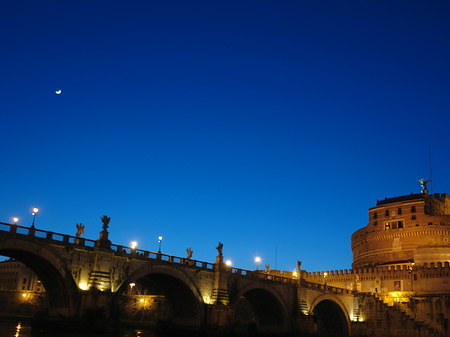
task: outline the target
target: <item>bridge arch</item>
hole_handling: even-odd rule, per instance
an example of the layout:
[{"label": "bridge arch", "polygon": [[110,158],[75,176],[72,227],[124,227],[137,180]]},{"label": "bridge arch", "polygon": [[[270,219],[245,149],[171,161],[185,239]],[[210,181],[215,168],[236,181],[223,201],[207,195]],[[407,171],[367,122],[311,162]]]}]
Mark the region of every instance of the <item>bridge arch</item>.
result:
[{"label": "bridge arch", "polygon": [[64,262],[55,254],[50,251],[47,247],[34,242],[17,239],[5,239],[0,241],[0,255],[11,257],[23,263],[35,273],[44,286],[46,293],[48,308],[48,314],[51,316],[57,316],[61,315],[66,317],[76,315],[76,308],[78,289],[70,272],[65,266]]},{"label": "bridge arch", "polygon": [[[176,326],[195,328],[201,327],[204,322],[204,311],[203,298],[200,290],[190,276],[181,269],[162,264],[149,264],[136,270],[121,284],[115,295],[114,301],[116,308],[120,305],[120,297],[127,292],[131,284],[139,283],[144,287],[151,288],[151,291],[164,296],[167,300],[170,307],[170,323]],[[123,311],[123,308],[118,309]]]},{"label": "bridge arch", "polygon": [[271,286],[262,282],[252,282],[239,289],[231,299],[230,303],[235,309],[235,318],[236,323],[248,323],[252,322],[256,324],[256,328],[260,331],[266,333],[286,332],[290,330],[288,315],[288,307],[283,297]]},{"label": "bridge arch", "polygon": [[311,304],[309,313],[315,317],[316,327],[318,335],[324,337],[348,337],[350,334],[350,321],[348,311],[343,302],[338,298],[330,294],[323,294],[315,299]]}]

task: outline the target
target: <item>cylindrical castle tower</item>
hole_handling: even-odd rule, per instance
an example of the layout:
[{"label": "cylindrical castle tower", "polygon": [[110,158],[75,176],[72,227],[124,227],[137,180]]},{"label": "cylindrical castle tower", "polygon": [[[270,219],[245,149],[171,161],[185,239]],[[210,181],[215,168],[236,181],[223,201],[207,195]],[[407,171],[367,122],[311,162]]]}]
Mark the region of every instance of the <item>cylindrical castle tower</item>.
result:
[{"label": "cylindrical castle tower", "polygon": [[413,262],[417,265],[433,262],[450,262],[450,196],[446,193],[429,195],[425,189],[423,193],[385,199],[377,202],[376,206],[369,209],[369,222],[367,226],[353,233],[351,240],[351,246],[353,254],[353,268],[381,265],[398,264],[409,262]]}]

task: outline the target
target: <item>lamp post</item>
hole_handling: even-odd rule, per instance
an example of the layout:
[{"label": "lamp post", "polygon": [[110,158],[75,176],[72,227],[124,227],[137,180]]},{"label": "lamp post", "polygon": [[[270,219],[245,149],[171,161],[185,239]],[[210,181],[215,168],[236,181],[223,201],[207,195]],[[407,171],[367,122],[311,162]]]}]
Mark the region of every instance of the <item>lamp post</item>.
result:
[{"label": "lamp post", "polygon": [[254,260],[256,264],[256,269],[258,272],[258,266],[261,261],[261,258],[258,256],[256,256]]},{"label": "lamp post", "polygon": [[225,263],[227,267],[230,267],[232,265],[232,261],[230,260],[226,260],[226,262]]},{"label": "lamp post", "polygon": [[19,218],[17,217],[13,217],[14,226],[15,225],[17,225],[17,223],[19,220]]},{"label": "lamp post", "polygon": [[161,253],[161,245],[163,238],[163,237],[161,234],[158,238],[159,245],[159,249],[158,253]]},{"label": "lamp post", "polygon": [[131,248],[134,249],[137,247],[137,241],[132,241],[131,244]]},{"label": "lamp post", "polygon": [[37,212],[38,214],[39,209],[35,207],[34,206],[32,214],[33,216],[33,220],[31,228],[33,228],[34,230],[35,226],[35,219]]}]

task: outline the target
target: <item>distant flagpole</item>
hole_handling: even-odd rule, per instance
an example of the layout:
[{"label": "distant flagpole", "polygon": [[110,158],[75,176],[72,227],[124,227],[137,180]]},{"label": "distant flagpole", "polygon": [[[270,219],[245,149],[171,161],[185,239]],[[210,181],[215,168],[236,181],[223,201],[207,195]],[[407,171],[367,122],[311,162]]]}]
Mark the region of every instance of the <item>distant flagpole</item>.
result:
[{"label": "distant flagpole", "polygon": [[431,149],[429,149],[429,159],[430,175],[431,191],[431,195],[434,195],[433,190],[433,185],[432,172],[432,168],[431,153]]},{"label": "distant flagpole", "polygon": [[277,270],[277,248],[276,246],[276,250],[275,254],[276,252],[275,257],[275,270]]}]

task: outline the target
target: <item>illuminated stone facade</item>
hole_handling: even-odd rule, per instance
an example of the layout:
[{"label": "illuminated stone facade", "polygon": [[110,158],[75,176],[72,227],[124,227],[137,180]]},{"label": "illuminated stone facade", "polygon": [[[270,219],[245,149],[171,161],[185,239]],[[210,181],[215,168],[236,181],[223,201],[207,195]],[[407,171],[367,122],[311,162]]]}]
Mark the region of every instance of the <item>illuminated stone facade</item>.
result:
[{"label": "illuminated stone facade", "polygon": [[353,268],[384,265],[411,263],[419,265],[429,264],[435,262],[450,262],[450,197],[447,193],[430,195],[423,193],[419,193],[377,201],[377,205],[369,209],[369,222],[367,226],[352,234]]},{"label": "illuminated stone facade", "polygon": [[44,288],[37,276],[33,271],[20,261],[12,260],[0,262],[0,290],[8,290],[32,292],[45,292]]},{"label": "illuminated stone facade", "polygon": [[353,269],[312,272],[302,271],[302,277],[307,281],[335,287],[343,288],[371,295],[390,307],[404,313],[418,323],[427,325],[444,336],[450,335],[450,197],[447,193],[430,195],[426,193],[414,194],[377,201],[376,206],[369,209],[369,224],[352,235],[351,245],[353,253]]}]

